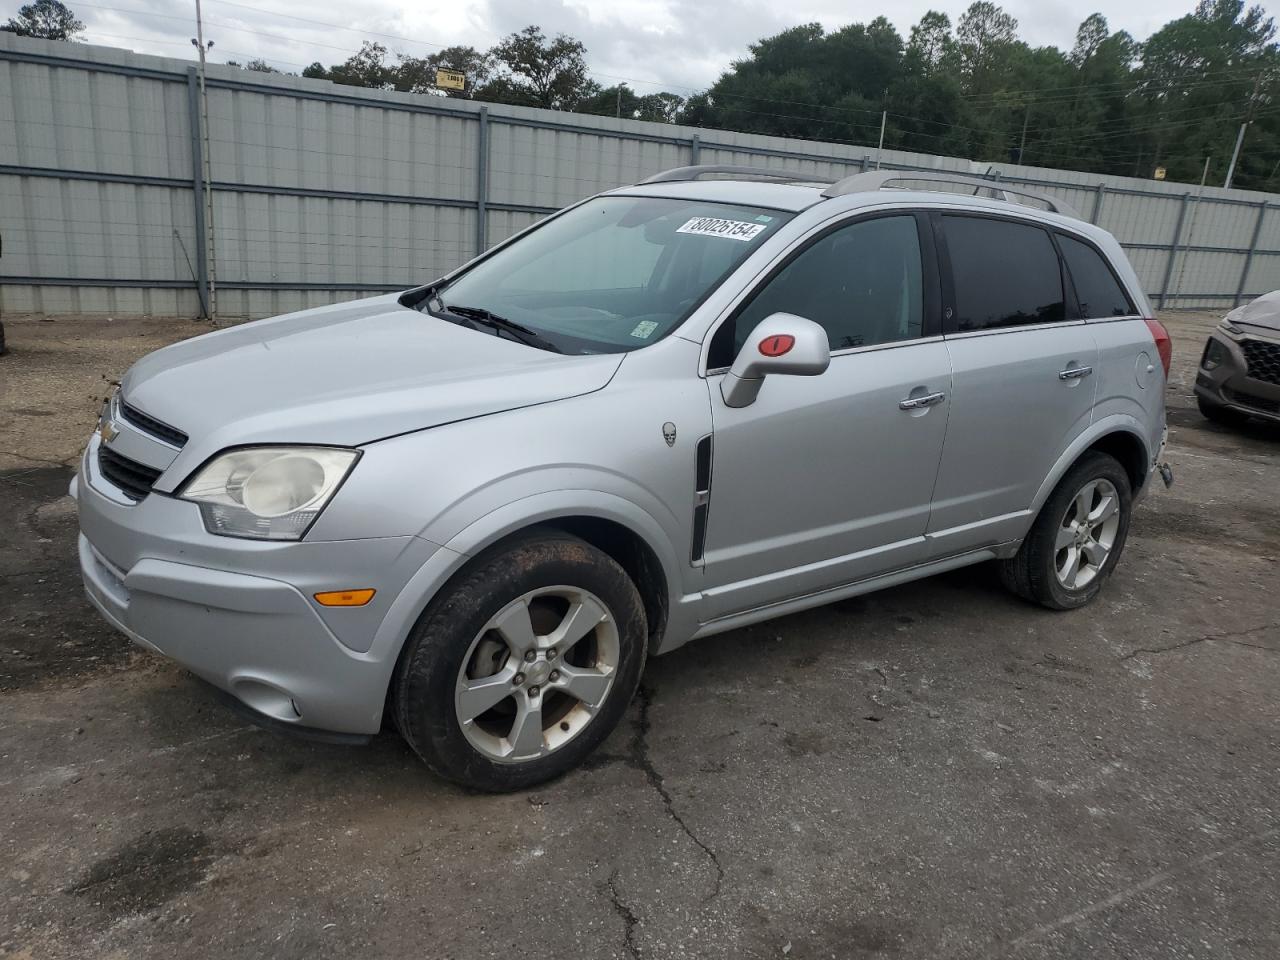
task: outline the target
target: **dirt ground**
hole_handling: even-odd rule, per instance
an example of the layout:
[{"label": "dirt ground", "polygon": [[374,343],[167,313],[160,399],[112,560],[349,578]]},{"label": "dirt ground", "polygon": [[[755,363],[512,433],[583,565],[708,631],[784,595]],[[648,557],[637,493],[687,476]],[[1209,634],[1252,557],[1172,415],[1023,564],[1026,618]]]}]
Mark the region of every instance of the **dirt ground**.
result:
[{"label": "dirt ground", "polygon": [[1201,419],[1189,391],[1211,314],[1169,314],[1175,349],[1169,416],[1175,488],[1151,495],[1137,513],[1123,562],[1099,602],[1081,611],[1054,615],[1006,596],[986,568],[973,568],[698,642],[651,663],[626,721],[585,768],[529,794],[474,796],[434,779],[390,733],[361,748],[300,742],[259,731],[173,664],[135,649],[105,626],[83,598],[74,559],[75,515],[63,493],[106,386],[142,353],[205,328],[185,321],[5,320],[12,355],[0,358],[0,958],[298,957],[875,958],[1277,958],[1280,947],[1280,432],[1256,426],[1230,432]]}]

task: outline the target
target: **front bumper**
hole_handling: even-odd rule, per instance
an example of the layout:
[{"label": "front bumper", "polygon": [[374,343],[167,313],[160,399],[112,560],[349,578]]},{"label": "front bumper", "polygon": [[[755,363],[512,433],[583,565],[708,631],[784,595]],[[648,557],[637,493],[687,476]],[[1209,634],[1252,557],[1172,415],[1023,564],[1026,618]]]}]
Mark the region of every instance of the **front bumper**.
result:
[{"label": "front bumper", "polygon": [[[79,559],[88,597],[110,623],[142,646],[170,657],[266,717],[288,724],[352,734],[372,734],[379,729],[387,688],[399,646],[384,639],[388,617],[410,580],[439,551],[437,546],[414,536],[295,543],[257,542],[207,534],[195,505],[155,492],[133,506],[112,499],[108,483],[96,474],[96,437],[91,443],[72,491],[80,513]],[[318,591],[374,587],[375,598],[364,607],[322,608],[311,598]]]},{"label": "front bumper", "polygon": [[1216,333],[1210,335],[1206,350],[1213,343],[1221,360],[1212,370],[1205,367],[1203,354],[1196,378],[1194,390],[1197,397],[1208,404],[1233,410],[1242,414],[1280,423],[1280,384],[1275,384],[1249,376],[1247,360],[1238,342],[1228,337]]}]

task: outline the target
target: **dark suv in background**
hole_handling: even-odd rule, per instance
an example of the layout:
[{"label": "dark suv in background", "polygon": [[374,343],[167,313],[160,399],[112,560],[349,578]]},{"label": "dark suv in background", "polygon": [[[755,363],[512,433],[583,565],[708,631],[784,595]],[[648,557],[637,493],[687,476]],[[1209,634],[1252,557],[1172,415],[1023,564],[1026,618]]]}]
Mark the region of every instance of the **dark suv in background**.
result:
[{"label": "dark suv in background", "polygon": [[1280,424],[1280,291],[1274,291],[1228,313],[1216,331],[1210,335],[1203,351],[1196,379],[1195,392],[1200,410],[1209,419],[1220,423],[1237,424],[1252,416]]}]

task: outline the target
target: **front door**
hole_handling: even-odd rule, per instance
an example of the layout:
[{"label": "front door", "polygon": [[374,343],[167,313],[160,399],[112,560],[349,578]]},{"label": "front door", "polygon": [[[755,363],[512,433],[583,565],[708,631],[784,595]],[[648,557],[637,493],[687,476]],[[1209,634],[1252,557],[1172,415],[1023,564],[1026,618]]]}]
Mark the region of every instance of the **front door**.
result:
[{"label": "front door", "polygon": [[751,405],[732,409],[722,401],[719,376],[709,376],[714,425],[711,486],[703,561],[705,565],[704,621],[817,591],[916,563],[922,558],[932,492],[946,431],[951,383],[949,357],[937,330],[939,303],[928,221],[908,213],[860,219],[822,232],[780,268],[714,336],[710,367],[727,366],[748,334],[774,311],[798,314],[825,327],[833,356],[829,370],[816,377],[770,376]]}]

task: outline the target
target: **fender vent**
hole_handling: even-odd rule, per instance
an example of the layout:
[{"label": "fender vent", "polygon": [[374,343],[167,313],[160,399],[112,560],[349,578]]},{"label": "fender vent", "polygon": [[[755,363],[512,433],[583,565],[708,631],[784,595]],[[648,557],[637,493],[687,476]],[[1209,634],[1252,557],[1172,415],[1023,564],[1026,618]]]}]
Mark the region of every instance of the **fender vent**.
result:
[{"label": "fender vent", "polygon": [[691,563],[698,564],[702,562],[706,537],[712,470],[712,436],[708,435],[698,441],[696,453],[695,505],[693,519],[693,531],[691,553]]}]

